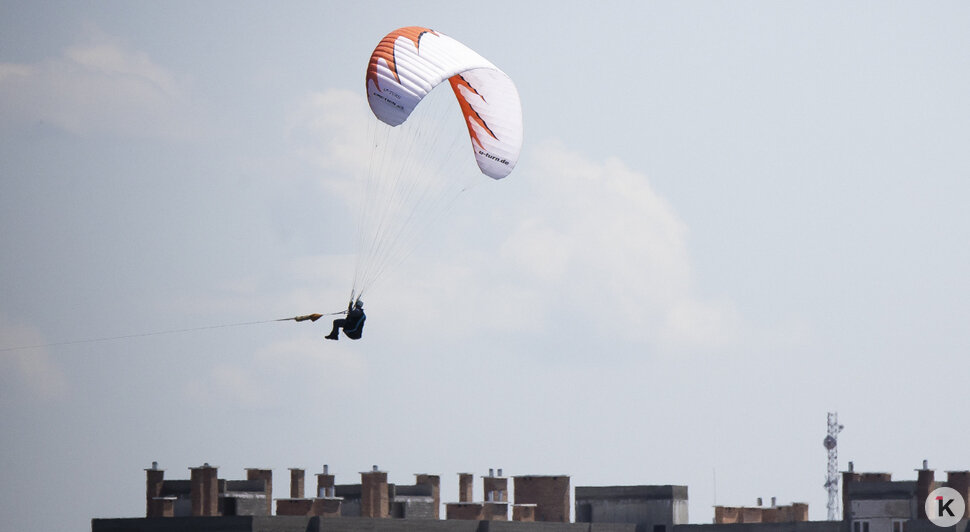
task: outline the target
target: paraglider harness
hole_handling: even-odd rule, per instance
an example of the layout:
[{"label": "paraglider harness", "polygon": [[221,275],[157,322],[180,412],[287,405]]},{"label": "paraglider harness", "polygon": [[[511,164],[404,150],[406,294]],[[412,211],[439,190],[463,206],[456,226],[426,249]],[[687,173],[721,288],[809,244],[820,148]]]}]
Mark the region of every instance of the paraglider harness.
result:
[{"label": "paraglider harness", "polygon": [[366,316],[361,305],[361,309],[354,305],[354,301],[348,305],[347,316],[344,320],[343,331],[348,338],[355,339],[360,339],[362,334],[363,327],[366,320]]},{"label": "paraglider harness", "polygon": [[333,327],[330,333],[324,337],[327,339],[334,340],[339,340],[339,331],[342,329],[348,338],[357,340],[361,338],[363,325],[366,319],[363,308],[363,303],[358,297],[356,300],[352,298],[346,311],[340,312],[340,314],[346,314],[346,318],[336,319],[333,322]]}]

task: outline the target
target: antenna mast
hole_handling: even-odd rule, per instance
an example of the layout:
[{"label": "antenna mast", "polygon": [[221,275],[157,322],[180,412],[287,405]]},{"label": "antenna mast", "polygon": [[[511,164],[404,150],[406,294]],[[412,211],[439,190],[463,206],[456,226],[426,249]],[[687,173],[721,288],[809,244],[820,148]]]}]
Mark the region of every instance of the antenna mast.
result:
[{"label": "antenna mast", "polygon": [[826,481],[824,485],[828,493],[828,500],[827,507],[828,513],[827,520],[832,521],[839,520],[839,499],[838,495],[839,487],[838,467],[837,438],[839,433],[843,430],[844,426],[839,424],[836,412],[830,412],[827,416],[827,435],[823,441],[823,445],[827,450],[828,456]]}]

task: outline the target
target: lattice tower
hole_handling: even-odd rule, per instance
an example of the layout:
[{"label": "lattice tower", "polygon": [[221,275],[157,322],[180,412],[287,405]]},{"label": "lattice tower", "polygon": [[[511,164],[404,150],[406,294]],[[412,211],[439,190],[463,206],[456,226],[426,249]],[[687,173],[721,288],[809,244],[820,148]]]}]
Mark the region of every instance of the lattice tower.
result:
[{"label": "lattice tower", "polygon": [[826,481],[824,485],[828,493],[828,499],[827,506],[828,514],[827,519],[831,521],[839,520],[839,483],[837,441],[838,434],[843,430],[844,426],[839,424],[836,412],[830,412],[827,419],[828,431],[823,443],[828,453]]}]

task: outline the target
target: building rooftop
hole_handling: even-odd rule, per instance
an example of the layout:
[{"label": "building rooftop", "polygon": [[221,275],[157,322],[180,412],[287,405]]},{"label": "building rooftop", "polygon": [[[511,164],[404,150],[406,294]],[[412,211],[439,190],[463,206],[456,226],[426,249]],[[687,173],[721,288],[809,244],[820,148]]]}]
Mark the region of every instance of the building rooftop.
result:
[{"label": "building rooftop", "polygon": [[688,500],[688,486],[662,485],[638,485],[636,486],[576,486],[575,491],[576,499],[632,499],[647,500],[670,499]]}]

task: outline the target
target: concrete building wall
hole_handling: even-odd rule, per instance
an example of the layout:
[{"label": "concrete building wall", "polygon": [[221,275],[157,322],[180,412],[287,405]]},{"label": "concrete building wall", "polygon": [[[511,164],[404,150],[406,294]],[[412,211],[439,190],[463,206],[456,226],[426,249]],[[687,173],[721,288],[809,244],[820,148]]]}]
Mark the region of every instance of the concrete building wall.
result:
[{"label": "concrete building wall", "polygon": [[849,531],[853,530],[852,524],[858,522],[868,522],[868,532],[893,532],[894,521],[907,521],[916,516],[916,511],[914,507],[915,497],[904,499],[877,499],[873,500],[857,499],[852,499],[850,509],[852,517],[849,523]]},{"label": "concrete building wall", "polygon": [[432,497],[428,496],[398,496],[393,499],[390,517],[402,519],[436,519],[434,508],[434,501]]},{"label": "concrete building wall", "polygon": [[433,519],[440,519],[440,506],[441,502],[440,493],[440,476],[427,474],[417,474],[415,481],[417,485],[423,485],[431,487],[431,496],[433,499]]},{"label": "concrete building wall", "polygon": [[912,510],[913,499],[886,499],[882,500],[851,500],[851,511],[854,520],[863,519],[884,518],[909,519],[914,517]]},{"label": "concrete building wall", "polygon": [[219,480],[219,504],[218,515],[272,515],[271,508],[271,501],[268,502],[266,495],[266,484],[264,480]]},{"label": "concrete building wall", "polygon": [[361,517],[361,512],[360,499],[345,500],[341,506],[340,511],[341,517]]},{"label": "concrete building wall", "polygon": [[[859,481],[861,475],[851,470],[842,473],[842,482],[841,486],[842,498],[843,520],[847,521],[851,519],[850,508],[849,486]],[[853,465],[850,461],[850,467]]]},{"label": "concrete building wall", "polygon": [[688,523],[687,504],[687,486],[628,486],[576,487],[576,522],[593,522],[636,523],[651,530],[661,530],[656,526],[663,526],[665,531],[676,524],[684,524]]},{"label": "concrete building wall", "polygon": [[577,502],[576,520],[583,522],[606,522],[623,523],[660,524],[670,526],[674,525],[674,500],[640,500],[622,499],[620,500],[603,500],[591,501],[583,503]]},{"label": "concrete building wall", "polygon": [[361,517],[361,507],[360,503],[361,499],[361,487],[360,483],[355,485],[336,485],[334,490],[337,497],[343,499],[340,512],[342,517]]},{"label": "concrete building wall", "polygon": [[253,468],[246,468],[247,480],[252,481],[263,481],[264,485],[264,490],[266,509],[265,515],[272,515],[272,506],[273,498],[272,494],[273,476],[271,469]]},{"label": "concrete building wall", "polygon": [[685,498],[684,500],[676,499],[673,502],[673,506],[672,511],[673,521],[672,525],[689,524],[688,502]]},{"label": "concrete building wall", "polygon": [[[874,518],[862,519],[861,518],[853,520],[853,524],[855,522],[864,521],[868,523],[868,532],[893,532],[893,524],[896,520],[889,518]],[[850,531],[855,529],[850,527]]]},{"label": "concrete building wall", "polygon": [[192,506],[192,501],[190,497],[177,497],[173,500],[172,507],[172,517],[188,517],[193,515]]},{"label": "concrete building wall", "polygon": [[267,502],[263,495],[238,495],[234,496],[226,496],[220,497],[219,514],[223,516],[260,516],[273,515],[266,512]]},{"label": "concrete building wall", "polygon": [[905,532],[970,532],[970,522],[966,519],[960,521],[952,527],[944,529],[933,524],[928,520],[917,519],[906,522],[905,527]]},{"label": "concrete building wall", "polygon": [[920,493],[926,486],[920,484],[932,477],[924,475],[924,481],[867,481],[859,480],[843,486],[845,503],[843,515],[846,522],[874,516],[881,511],[890,511],[878,509],[881,500],[885,503],[893,501],[907,501],[908,514],[904,516],[896,503],[886,507],[892,509],[893,515],[902,518],[914,518],[920,516],[922,503],[916,504],[917,500],[925,500],[925,495],[921,498]]}]

